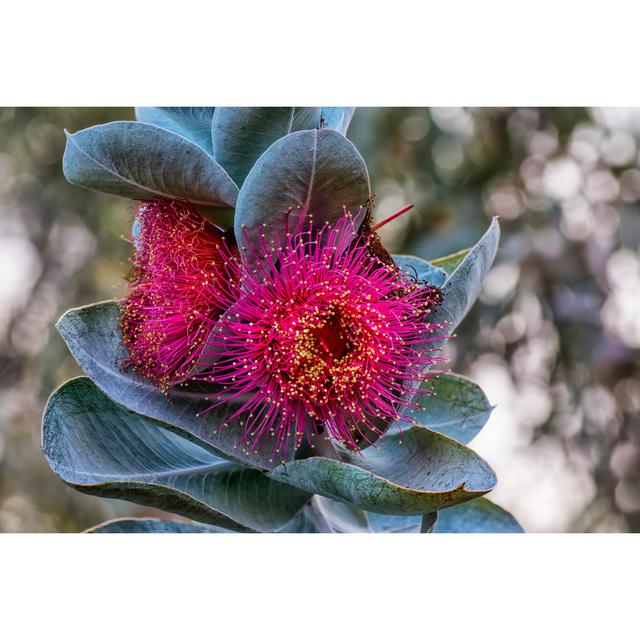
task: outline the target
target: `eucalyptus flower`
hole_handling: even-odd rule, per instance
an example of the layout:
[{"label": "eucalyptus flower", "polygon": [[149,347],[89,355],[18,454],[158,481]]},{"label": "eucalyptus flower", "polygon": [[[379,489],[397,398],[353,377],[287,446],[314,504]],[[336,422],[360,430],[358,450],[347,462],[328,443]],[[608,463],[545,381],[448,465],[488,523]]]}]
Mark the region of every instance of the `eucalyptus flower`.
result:
[{"label": "eucalyptus flower", "polygon": [[138,208],[128,297],[69,310],[56,324],[86,376],[68,381],[52,394],[43,417],[43,452],[55,474],[81,492],[154,506],[187,520],[119,520],[91,531],[190,532],[251,531],[306,532],[521,531],[513,517],[483,497],[496,485],[495,472],[467,445],[485,424],[492,410],[482,390],[469,379],[435,368],[442,360],[441,349],[474,302],[497,251],[499,228],[495,219],[475,246],[430,262],[414,256],[389,256],[371,223],[372,194],[366,164],[346,135],[353,108],[222,108],[139,108],[136,122],[114,122],[69,134],[62,166],[70,183],[131,199]]}]

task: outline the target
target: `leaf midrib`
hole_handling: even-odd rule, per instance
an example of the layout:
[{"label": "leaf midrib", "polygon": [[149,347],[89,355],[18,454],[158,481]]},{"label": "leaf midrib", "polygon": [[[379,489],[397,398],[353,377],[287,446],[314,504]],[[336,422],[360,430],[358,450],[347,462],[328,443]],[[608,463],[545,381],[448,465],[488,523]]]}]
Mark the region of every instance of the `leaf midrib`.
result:
[{"label": "leaf midrib", "polygon": [[[112,473],[102,473],[98,474],[82,471],[73,470],[74,473],[83,473],[90,475],[98,476],[105,479],[93,484],[100,484],[111,481],[126,482],[146,481],[154,479],[162,479],[172,477],[179,477],[191,475],[202,475],[209,472],[219,473],[230,468],[235,469],[239,468],[238,464],[226,461],[212,463],[174,470],[168,470],[159,472],[139,473],[133,473],[128,476]],[[59,468],[70,470],[72,469],[66,465]],[[70,482],[76,482],[69,477]],[[152,482],[147,482],[150,484],[156,484]]]},{"label": "leaf midrib", "polygon": [[[70,134],[69,139],[74,145],[84,156],[107,172],[125,183],[142,190],[153,195],[158,195],[164,198],[171,199],[175,197],[175,195],[156,188],[149,188],[133,180],[129,179],[105,165],[96,158],[83,149],[78,143],[75,138],[75,134]],[[195,204],[208,205],[222,202],[222,200],[205,200],[190,198],[189,201]],[[199,151],[202,151],[208,156],[206,152],[196,145],[192,145]],[[186,140],[183,136],[178,136]]]}]

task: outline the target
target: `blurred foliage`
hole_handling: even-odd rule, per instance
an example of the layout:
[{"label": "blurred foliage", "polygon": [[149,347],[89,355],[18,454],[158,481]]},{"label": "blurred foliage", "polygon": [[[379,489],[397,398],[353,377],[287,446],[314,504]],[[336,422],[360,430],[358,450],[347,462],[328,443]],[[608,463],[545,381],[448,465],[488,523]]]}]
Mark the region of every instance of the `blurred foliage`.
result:
[{"label": "blurred foliage", "polygon": [[[448,346],[451,369],[474,377],[499,407],[474,446],[493,465],[501,479],[494,499],[512,511],[528,530],[640,531],[640,259],[639,170],[640,109],[444,109],[364,108],[356,112],[349,135],[366,159],[376,197],[375,216],[382,218],[410,202],[416,209],[382,230],[389,250],[434,258],[471,245],[482,235],[492,215],[500,215],[504,240],[479,301]],[[95,108],[0,109],[0,361],[0,531],[76,531],[116,515],[154,515],[150,509],[78,495],[55,478],[41,455],[39,425],[43,406],[49,393],[68,377],[81,373],[52,326],[65,309],[120,294],[130,246],[126,241],[133,206],[127,201],[70,186],[60,172],[65,128],[71,131],[111,120],[133,118],[133,109]]]},{"label": "blurred foliage", "polygon": [[494,465],[501,481],[491,497],[513,511],[527,530],[640,531],[640,367],[638,357],[640,342],[640,238],[638,144],[640,137],[640,109],[481,109],[439,108],[435,109],[375,109],[358,111],[350,134],[368,161],[381,217],[410,201],[416,204],[417,214],[387,229],[387,244],[430,259],[471,244],[482,232],[492,215],[500,215],[503,234],[500,251],[480,299],[450,344],[451,367],[471,375],[499,406],[474,447]]},{"label": "blurred foliage", "polygon": [[120,238],[128,231],[130,205],[125,201],[71,187],[62,176],[61,161],[65,142],[64,129],[75,130],[108,120],[132,118],[133,109],[60,109],[2,108],[0,112],[0,271],[3,275],[0,290],[0,531],[76,531],[121,512],[128,513],[130,509],[77,495],[54,478],[40,451],[40,425],[42,409],[49,394],[68,377],[81,373],[54,329],[55,322],[65,308],[115,296],[114,287],[121,282],[130,246]]}]

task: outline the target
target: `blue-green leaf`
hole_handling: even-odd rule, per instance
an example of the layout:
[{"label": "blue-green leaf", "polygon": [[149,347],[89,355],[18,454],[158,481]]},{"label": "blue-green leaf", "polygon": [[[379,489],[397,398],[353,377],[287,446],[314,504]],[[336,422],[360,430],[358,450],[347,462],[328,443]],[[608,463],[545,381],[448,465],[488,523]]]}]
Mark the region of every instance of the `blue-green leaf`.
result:
[{"label": "blue-green leaf", "polygon": [[333,129],[339,132],[343,135],[346,135],[350,123],[355,111],[355,107],[321,107],[321,115],[324,121],[324,126],[328,128]]},{"label": "blue-green leaf", "polygon": [[443,270],[447,276],[450,276],[453,272],[461,263],[471,250],[471,248],[467,248],[449,255],[430,261],[431,266]]},{"label": "blue-green leaf", "polygon": [[137,120],[141,122],[158,126],[178,134],[194,142],[208,153],[212,154],[211,122],[215,111],[215,107],[136,107],[135,111]]},{"label": "blue-green leaf", "polygon": [[522,533],[523,529],[513,516],[499,506],[484,498],[479,499],[446,509],[440,512],[435,528],[433,533]]},{"label": "blue-green leaf", "polygon": [[166,520],[143,518],[120,518],[105,522],[87,530],[86,533],[127,533],[125,534],[135,533],[228,533],[233,531],[220,527],[190,522],[171,520]]},{"label": "blue-green leaf", "polygon": [[311,500],[282,531],[289,533],[420,533],[423,527],[428,530],[432,528],[439,512],[431,512],[422,516],[396,516],[364,511],[356,507],[321,496],[315,495]]},{"label": "blue-green leaf", "polygon": [[[482,498],[423,516],[393,516],[363,511],[348,505],[315,495],[309,504],[304,506],[289,524],[279,531],[286,533],[418,533],[431,524],[433,533],[522,533],[523,529],[508,512],[486,499]],[[143,532],[192,533],[225,532],[223,528],[192,523],[139,519],[121,519],[105,523],[88,531],[98,533],[130,533]]]},{"label": "blue-green leaf", "polygon": [[[416,423],[452,438],[464,444],[469,443],[480,431],[488,419],[493,408],[481,388],[470,380],[462,376],[454,374],[441,374],[436,378],[422,384],[422,388],[430,390],[430,393],[417,393],[413,401],[419,406],[414,409],[407,409],[402,413]],[[402,429],[406,424],[399,421],[390,427],[389,434]]]},{"label": "blue-green leaf", "polygon": [[453,332],[466,315],[480,293],[482,286],[496,255],[500,236],[500,229],[496,218],[494,218],[489,228],[477,244],[469,251],[447,279],[442,287],[444,295],[443,302],[430,317],[431,324],[446,322],[446,332]]},{"label": "blue-green leaf", "polygon": [[288,532],[323,533],[482,533],[522,533],[523,529],[509,513],[485,498],[478,498],[468,502],[420,516],[397,516],[363,511],[351,505],[345,504],[316,495],[283,530]]},{"label": "blue-green leaf", "polygon": [[478,497],[488,492],[495,486],[496,478],[488,464],[472,451],[460,443],[422,427],[414,427],[398,434],[382,437],[375,445],[358,453],[340,452],[341,460],[318,456],[288,462],[270,472],[271,478],[365,510],[392,515],[420,515]]},{"label": "blue-green leaf", "polygon": [[267,150],[269,146],[282,137],[296,131],[318,128],[320,119],[320,109],[316,107],[219,107],[213,116],[211,127],[213,142],[213,156],[225,169],[238,185],[242,185],[247,175],[259,157]]},{"label": "blue-green leaf", "polygon": [[295,518],[280,531],[286,533],[372,533],[373,529],[369,526],[368,513],[352,505],[336,501],[315,494],[310,502],[297,514]]},{"label": "blue-green leaf", "polygon": [[277,532],[280,533],[334,533],[331,529],[327,528],[326,523],[319,519],[317,513],[312,509],[310,505],[306,505],[298,513],[291,522]]},{"label": "blue-green leaf", "polygon": [[315,495],[309,506],[305,507],[308,515],[308,509],[313,509],[316,514],[316,525],[320,531],[324,527],[327,531],[335,533],[352,533],[371,532],[366,511],[357,508],[352,505],[339,502],[319,495]]},{"label": "blue-green leaf", "polygon": [[433,533],[436,524],[438,519],[438,511],[433,512],[429,513],[422,516],[420,527],[420,533]]},{"label": "blue-green leaf", "polygon": [[88,128],[73,134],[67,133],[67,143],[63,160],[63,171],[68,181],[76,185],[138,200],[158,198],[187,200],[197,205],[221,206],[234,207],[239,189],[221,166],[204,150],[182,136],[156,126],[137,122],[113,122]]},{"label": "blue-green leaf", "polygon": [[316,495],[312,499],[281,532],[292,533],[386,533],[401,534],[408,533],[432,533],[438,517],[438,512],[431,512],[422,516],[396,516],[364,511],[355,507],[320,496]]},{"label": "blue-green leaf", "polygon": [[411,255],[393,255],[392,258],[401,271],[423,283],[426,283],[440,287],[443,285],[447,277],[447,273],[442,269],[434,266],[425,260]]},{"label": "blue-green leaf", "polygon": [[280,528],[290,521],[311,496],[297,489],[271,480],[262,472],[224,459],[182,437],[159,422],[129,411],[112,401],[86,377],[69,380],[50,397],[43,418],[43,451],[53,471],[68,484],[83,492],[98,496],[123,499],[161,509],[207,523],[239,530],[269,531]]},{"label": "blue-green leaf", "polygon": [[215,402],[215,393],[209,401],[199,388],[175,388],[168,399],[158,388],[132,371],[123,369],[121,365],[128,357],[127,348],[123,345],[119,325],[119,311],[116,302],[104,302],[67,311],[60,319],[56,326],[72,354],[87,375],[93,379],[100,389],[116,402],[144,416],[162,421],[203,446],[252,467],[266,469],[278,466],[271,459],[272,446],[268,442],[260,452],[249,455],[245,454],[239,444],[242,432],[242,426],[236,421],[223,428],[218,428],[237,408],[236,404],[228,403],[198,416]]},{"label": "blue-green leaf", "polygon": [[[316,495],[309,504],[305,506],[288,526],[291,530],[296,524],[301,532],[312,527],[316,532],[343,533],[431,533],[438,516],[438,511],[430,512],[422,516],[394,516],[364,511],[355,507],[320,496]],[[303,519],[307,520],[306,524],[302,524]]]},{"label": "blue-green leaf", "polygon": [[[371,529],[377,533],[420,533],[423,516],[393,516],[382,514],[372,513],[368,513],[368,518]],[[433,512],[431,512],[424,517],[433,517]]]},{"label": "blue-green leaf", "polygon": [[[331,128],[293,133],[275,142],[258,160],[245,180],[238,198],[234,227],[243,259],[253,266],[259,258],[254,252],[260,253],[260,235],[267,247],[283,246],[287,230],[294,231],[301,214],[311,219],[319,226],[343,216],[345,207],[353,211],[356,224],[364,218],[364,212],[360,208],[366,205],[370,197],[369,179],[365,163],[353,144]],[[253,249],[247,246],[247,237]]]}]

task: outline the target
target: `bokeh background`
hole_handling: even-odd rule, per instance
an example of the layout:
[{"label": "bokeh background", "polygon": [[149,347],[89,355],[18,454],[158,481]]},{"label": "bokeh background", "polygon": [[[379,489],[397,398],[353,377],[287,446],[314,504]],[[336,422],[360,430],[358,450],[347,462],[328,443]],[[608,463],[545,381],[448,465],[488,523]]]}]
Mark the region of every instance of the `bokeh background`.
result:
[{"label": "bokeh background", "polygon": [[[471,445],[496,469],[499,480],[491,499],[513,512],[528,531],[640,531],[640,109],[618,108],[366,108],[357,110],[349,134],[367,161],[376,198],[375,216],[381,218],[411,202],[416,210],[382,229],[388,249],[433,258],[470,246],[480,237],[494,214],[501,218],[503,236],[499,252],[479,300],[447,348],[451,368],[478,381],[496,407],[486,427]],[[80,189],[66,183],[61,170],[65,128],[72,131],[111,120],[133,118],[133,108],[0,108],[0,532],[78,531],[113,516],[153,514],[151,510],[123,502],[83,496],[63,484],[50,471],[40,452],[40,418],[49,393],[66,379],[81,373],[52,326],[66,308],[120,295],[130,246],[125,240],[133,208],[128,201]]]}]

